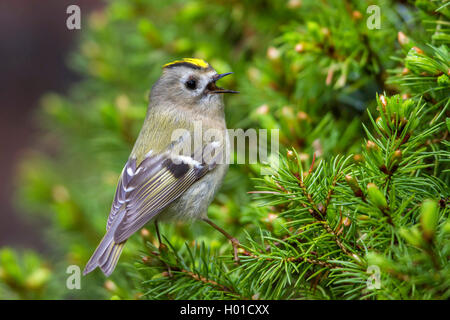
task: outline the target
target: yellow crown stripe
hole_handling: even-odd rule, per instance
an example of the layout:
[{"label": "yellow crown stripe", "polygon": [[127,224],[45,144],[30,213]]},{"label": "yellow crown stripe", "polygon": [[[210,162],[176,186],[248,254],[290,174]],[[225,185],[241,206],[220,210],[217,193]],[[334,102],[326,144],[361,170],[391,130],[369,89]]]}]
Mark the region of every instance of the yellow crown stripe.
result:
[{"label": "yellow crown stripe", "polygon": [[184,58],[181,60],[177,60],[163,65],[163,69],[164,68],[171,65],[182,63],[188,63],[197,66],[201,68],[208,68],[209,66],[209,64],[205,61],[201,59],[191,58]]}]

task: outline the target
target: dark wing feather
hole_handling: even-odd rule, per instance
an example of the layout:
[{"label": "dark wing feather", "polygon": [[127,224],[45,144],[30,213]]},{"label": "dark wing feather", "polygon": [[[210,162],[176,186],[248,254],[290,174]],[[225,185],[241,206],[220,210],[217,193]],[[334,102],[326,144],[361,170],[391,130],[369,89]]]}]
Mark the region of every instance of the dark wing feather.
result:
[{"label": "dark wing feather", "polygon": [[145,225],[150,219],[154,217],[180,196],[194,183],[215,167],[215,163],[209,164],[200,163],[196,162],[192,159],[188,159],[173,161],[169,152],[163,154],[157,155],[148,154],[140,164],[136,167],[136,159],[132,158],[128,161],[123,170],[120,178],[108,221],[107,226],[107,231],[120,211],[125,210],[125,215],[117,227],[114,233],[114,242],[120,243],[126,240],[135,232]]},{"label": "dark wing feather", "polygon": [[[134,158],[129,159],[124,168],[119,179],[115,195],[108,220],[106,229],[109,230],[112,224],[118,213],[122,210],[126,209],[127,205],[127,199],[129,198],[129,194],[132,190],[131,181],[135,176],[141,172],[142,168],[147,167],[154,167],[154,169],[158,169],[157,163],[161,160],[162,156],[153,156],[152,158],[150,152],[144,160],[140,165],[141,169],[136,170],[136,159]],[[145,177],[153,172],[147,169]]]}]

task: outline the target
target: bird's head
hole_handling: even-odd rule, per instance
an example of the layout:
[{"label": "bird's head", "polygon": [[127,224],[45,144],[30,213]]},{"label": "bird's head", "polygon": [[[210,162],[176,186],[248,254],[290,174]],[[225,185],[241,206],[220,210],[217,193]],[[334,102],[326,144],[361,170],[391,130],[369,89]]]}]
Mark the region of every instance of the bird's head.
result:
[{"label": "bird's head", "polygon": [[165,64],[163,67],[163,72],[160,78],[155,84],[152,89],[151,96],[151,100],[166,101],[164,103],[189,105],[207,108],[217,104],[222,105],[222,95],[226,93],[238,93],[237,91],[229,90],[218,87],[215,83],[220,79],[233,73],[230,72],[218,74],[210,64],[201,59],[186,58]]}]

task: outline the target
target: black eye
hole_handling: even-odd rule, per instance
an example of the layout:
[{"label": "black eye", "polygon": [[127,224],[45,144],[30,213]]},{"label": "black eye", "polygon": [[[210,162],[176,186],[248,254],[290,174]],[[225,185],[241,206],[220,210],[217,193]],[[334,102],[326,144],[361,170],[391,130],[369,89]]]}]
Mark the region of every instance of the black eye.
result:
[{"label": "black eye", "polygon": [[185,84],[188,89],[192,90],[196,89],[197,83],[195,79],[189,79]]}]

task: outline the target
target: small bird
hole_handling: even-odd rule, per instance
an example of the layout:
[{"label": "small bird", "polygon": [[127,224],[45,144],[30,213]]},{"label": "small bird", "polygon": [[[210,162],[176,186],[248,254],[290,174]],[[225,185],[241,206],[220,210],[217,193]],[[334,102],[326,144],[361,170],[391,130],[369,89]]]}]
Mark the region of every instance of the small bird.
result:
[{"label": "small bird", "polygon": [[[220,186],[228,168],[229,139],[224,115],[223,93],[239,93],[216,86],[216,81],[232,73],[219,74],[203,59],[185,58],[164,65],[162,75],[152,87],[145,121],[128,160],[121,173],[107,223],[106,233],[84,269],[83,274],[88,274],[98,266],[107,277],[114,271],[124,245],[129,237],[150,221],[155,222],[156,232],[161,245],[161,241],[157,222],[163,220],[187,220],[200,219],[205,221],[223,234],[231,241],[234,251],[234,259],[238,261],[237,249],[239,242],[207,218],[207,210]],[[204,134],[198,138],[198,125]]]}]

